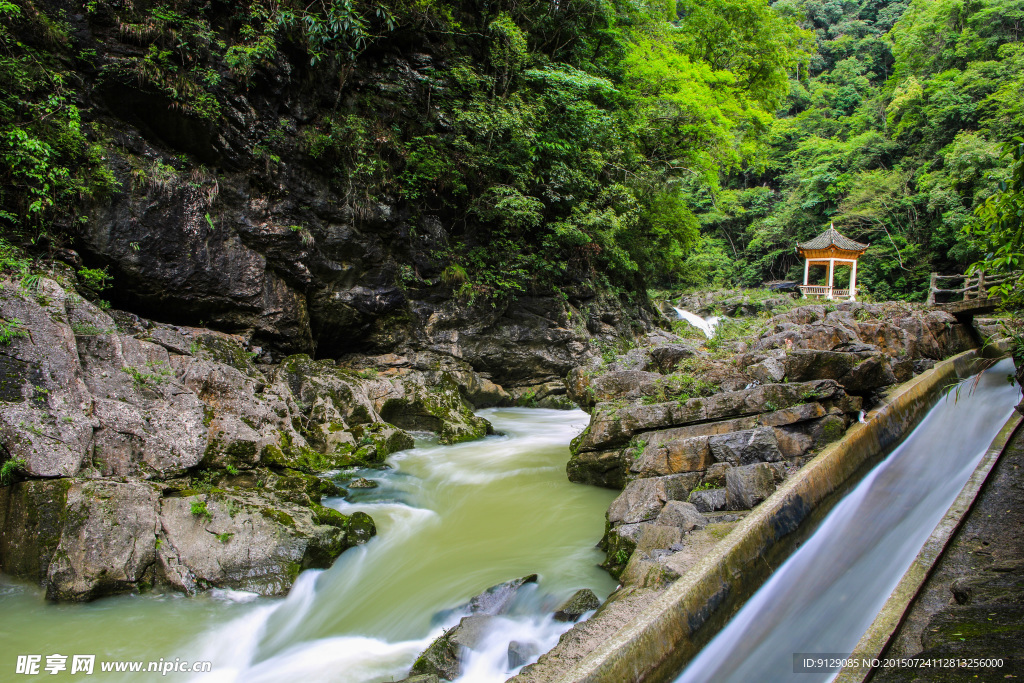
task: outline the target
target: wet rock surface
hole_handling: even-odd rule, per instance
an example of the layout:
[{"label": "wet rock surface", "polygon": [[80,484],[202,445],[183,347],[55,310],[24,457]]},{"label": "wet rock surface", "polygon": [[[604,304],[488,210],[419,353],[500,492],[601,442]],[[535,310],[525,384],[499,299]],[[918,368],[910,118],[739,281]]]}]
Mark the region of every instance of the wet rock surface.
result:
[{"label": "wet rock surface", "polygon": [[[411,670],[410,675],[433,675],[450,682],[461,675],[468,651],[472,650],[480,644],[497,616],[506,612],[512,604],[520,590],[527,585],[536,583],[538,575],[529,575],[492,586],[462,605],[436,614],[433,621],[443,623],[454,616],[464,614],[459,623],[440,636],[418,657]],[[531,644],[518,643],[516,648],[509,647],[509,658],[525,657],[523,661],[534,655],[528,654]]]},{"label": "wet rock surface", "polygon": [[591,589],[580,589],[556,609],[554,613],[554,618],[559,621],[576,621],[587,612],[598,608],[601,602]]},{"label": "wet rock surface", "polygon": [[460,676],[466,657],[466,651],[473,650],[481,643],[493,621],[494,616],[481,614],[464,617],[457,625],[435,640],[416,661],[410,673],[414,675],[434,675],[445,680],[452,681]]},{"label": "wet rock surface", "polygon": [[522,666],[532,658],[539,654],[539,649],[537,645],[533,643],[516,641],[510,641],[508,649],[508,659],[507,668],[511,670]]}]

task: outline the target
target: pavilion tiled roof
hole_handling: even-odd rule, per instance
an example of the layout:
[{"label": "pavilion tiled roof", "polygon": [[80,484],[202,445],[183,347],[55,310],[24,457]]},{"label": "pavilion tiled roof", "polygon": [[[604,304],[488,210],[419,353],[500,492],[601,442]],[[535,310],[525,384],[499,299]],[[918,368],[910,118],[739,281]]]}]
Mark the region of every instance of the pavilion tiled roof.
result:
[{"label": "pavilion tiled roof", "polygon": [[834,246],[839,249],[851,251],[865,251],[870,245],[861,243],[846,237],[838,232],[831,224],[830,227],[818,236],[806,242],[797,244],[798,249],[809,250],[827,249]]}]

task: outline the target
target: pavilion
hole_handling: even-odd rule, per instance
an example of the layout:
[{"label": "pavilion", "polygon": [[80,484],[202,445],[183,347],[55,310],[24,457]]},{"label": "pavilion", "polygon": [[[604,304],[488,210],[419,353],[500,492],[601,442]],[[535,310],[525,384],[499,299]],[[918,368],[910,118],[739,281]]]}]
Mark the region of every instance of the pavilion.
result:
[{"label": "pavilion", "polygon": [[[805,261],[803,285],[799,287],[804,297],[811,296],[821,296],[827,299],[845,298],[851,300],[856,300],[856,287],[857,259],[868,249],[869,245],[857,242],[842,235],[831,224],[828,229],[816,237],[806,242],[797,244],[796,251]],[[848,288],[834,288],[835,268],[837,264],[850,266],[850,276]],[[809,274],[811,266],[821,266],[827,269],[827,285],[809,285]]]}]

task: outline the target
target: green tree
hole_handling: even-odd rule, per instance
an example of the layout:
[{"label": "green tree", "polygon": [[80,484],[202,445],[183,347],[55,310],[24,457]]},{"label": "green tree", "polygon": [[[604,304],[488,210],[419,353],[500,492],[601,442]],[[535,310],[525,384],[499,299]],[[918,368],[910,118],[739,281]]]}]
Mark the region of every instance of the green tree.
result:
[{"label": "green tree", "polygon": [[971,265],[971,270],[983,270],[992,274],[1013,275],[991,290],[992,294],[1001,298],[1005,307],[1014,310],[1024,309],[1024,138],[1018,137],[1004,147],[1004,156],[1010,168],[1009,180],[1000,181],[998,191],[986,199],[976,210],[977,221],[970,224],[966,230],[978,243],[985,257]]}]

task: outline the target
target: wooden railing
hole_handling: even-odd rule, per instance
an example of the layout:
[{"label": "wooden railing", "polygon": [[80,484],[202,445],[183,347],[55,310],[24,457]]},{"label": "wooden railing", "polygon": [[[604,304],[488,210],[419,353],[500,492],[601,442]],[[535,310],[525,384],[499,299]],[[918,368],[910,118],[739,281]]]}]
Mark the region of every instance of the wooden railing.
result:
[{"label": "wooden railing", "polygon": [[[938,303],[948,303],[955,300],[961,300],[968,301],[976,299],[984,299],[988,297],[988,288],[1003,283],[1012,278],[1020,277],[1020,272],[988,275],[983,271],[979,271],[973,274],[941,275],[932,272],[927,300],[927,305],[934,305]],[[941,288],[938,283],[943,280],[959,280],[963,286],[959,288]],[[940,297],[945,298],[943,302],[937,301]],[[963,296],[959,299],[953,299],[959,295]]]},{"label": "wooden railing", "polygon": [[839,288],[820,285],[800,285],[799,288],[805,298],[809,296],[821,296],[829,299],[842,298],[850,298],[851,293],[849,288]]}]

